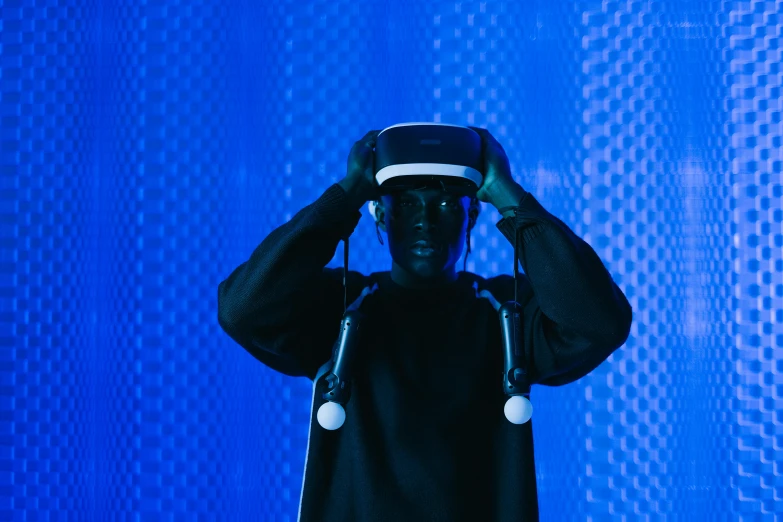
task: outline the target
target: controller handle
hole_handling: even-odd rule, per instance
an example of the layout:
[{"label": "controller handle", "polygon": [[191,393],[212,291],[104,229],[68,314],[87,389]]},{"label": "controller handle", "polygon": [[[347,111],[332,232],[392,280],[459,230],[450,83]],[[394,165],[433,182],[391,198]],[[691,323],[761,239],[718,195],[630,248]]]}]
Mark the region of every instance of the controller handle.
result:
[{"label": "controller handle", "polygon": [[338,429],[343,425],[345,418],[344,406],[350,400],[351,392],[351,379],[353,371],[357,341],[363,314],[357,309],[347,311],[343,317],[341,324],[340,334],[334,346],[332,356],[332,368],[325,378],[329,389],[322,396],[327,402],[321,405],[317,413],[317,420],[324,429],[333,430]]},{"label": "controller handle", "polygon": [[502,339],[504,347],[503,390],[510,398],[503,409],[508,420],[515,424],[523,424],[529,421],[532,416],[532,405],[529,400],[530,388],[529,377],[525,363],[524,344],[521,322],[522,308],[516,301],[510,301],[503,304],[498,310],[501,326]]}]

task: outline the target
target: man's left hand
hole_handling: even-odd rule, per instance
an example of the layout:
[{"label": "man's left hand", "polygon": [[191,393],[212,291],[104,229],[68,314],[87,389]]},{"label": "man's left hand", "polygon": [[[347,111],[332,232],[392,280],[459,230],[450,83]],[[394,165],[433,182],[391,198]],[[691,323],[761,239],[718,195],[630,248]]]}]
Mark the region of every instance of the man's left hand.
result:
[{"label": "man's left hand", "polygon": [[[497,207],[505,206],[505,204],[515,205],[518,201],[513,199],[521,188],[513,179],[508,158],[502,146],[487,129],[468,126],[482,137],[482,147],[484,159],[484,177],[483,182],[477,193],[477,198],[481,201],[493,204]],[[509,204],[509,195],[513,201]]]}]

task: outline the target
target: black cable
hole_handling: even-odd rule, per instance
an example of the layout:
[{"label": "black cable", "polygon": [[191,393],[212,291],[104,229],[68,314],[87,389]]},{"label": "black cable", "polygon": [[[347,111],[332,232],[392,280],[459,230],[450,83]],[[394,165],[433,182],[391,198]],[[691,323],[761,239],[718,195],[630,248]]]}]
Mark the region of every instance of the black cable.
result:
[{"label": "black cable", "polygon": [[518,253],[519,231],[515,229],[514,257],[514,301],[518,304],[517,294],[518,286],[518,266],[519,262]]},{"label": "black cable", "polygon": [[344,271],[343,276],[344,298],[344,315],[347,311],[347,280],[348,266],[349,246],[349,242],[348,238],[343,239],[344,245]]},{"label": "black cable", "polygon": [[[515,303],[518,303],[517,296],[518,270],[518,266],[519,260],[518,256],[519,230],[515,228],[514,253],[514,299]],[[497,209],[502,214],[507,211],[514,211],[514,219],[517,216],[518,206],[508,206]]]}]

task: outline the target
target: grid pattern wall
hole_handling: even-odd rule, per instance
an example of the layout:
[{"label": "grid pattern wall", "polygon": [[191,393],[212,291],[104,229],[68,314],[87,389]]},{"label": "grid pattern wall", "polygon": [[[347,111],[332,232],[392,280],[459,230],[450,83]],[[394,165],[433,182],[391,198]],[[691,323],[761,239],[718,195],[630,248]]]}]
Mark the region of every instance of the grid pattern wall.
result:
[{"label": "grid pattern wall", "polygon": [[[2,330],[0,356],[0,520],[296,520],[304,460],[311,389],[309,381],[282,376],[264,367],[224,335],[217,324],[216,287],[273,229],[343,176],[350,146],[368,131],[404,121],[436,121],[485,127],[504,145],[517,180],[594,247],[632,303],[636,317],[628,343],[590,375],[567,387],[534,389],[536,454],[542,520],[783,520],[783,355],[783,314],[782,1],[647,0],[551,2],[283,1],[0,0],[0,163],[2,190]],[[475,230],[467,269],[488,276],[512,271],[512,251],[494,226],[500,216],[486,205]],[[351,241],[351,268],[366,272],[388,268],[390,258],[366,214]]]}]

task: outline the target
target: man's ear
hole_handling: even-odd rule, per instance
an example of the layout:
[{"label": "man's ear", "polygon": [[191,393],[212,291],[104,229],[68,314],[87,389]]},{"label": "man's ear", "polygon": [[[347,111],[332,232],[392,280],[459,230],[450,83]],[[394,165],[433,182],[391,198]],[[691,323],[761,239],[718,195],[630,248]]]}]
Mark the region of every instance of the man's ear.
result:
[{"label": "man's ear", "polygon": [[368,202],[368,209],[374,220],[378,226],[381,230],[386,231],[385,220],[385,211],[383,207],[382,201],[378,200],[372,200]]},{"label": "man's ear", "polygon": [[480,201],[476,198],[472,198],[469,205],[468,210],[468,229],[472,229],[476,223],[481,210]]},{"label": "man's ear", "polygon": [[375,205],[375,214],[374,218],[379,227],[382,231],[386,232],[385,215],[385,209],[383,205],[382,201],[378,200]]}]

